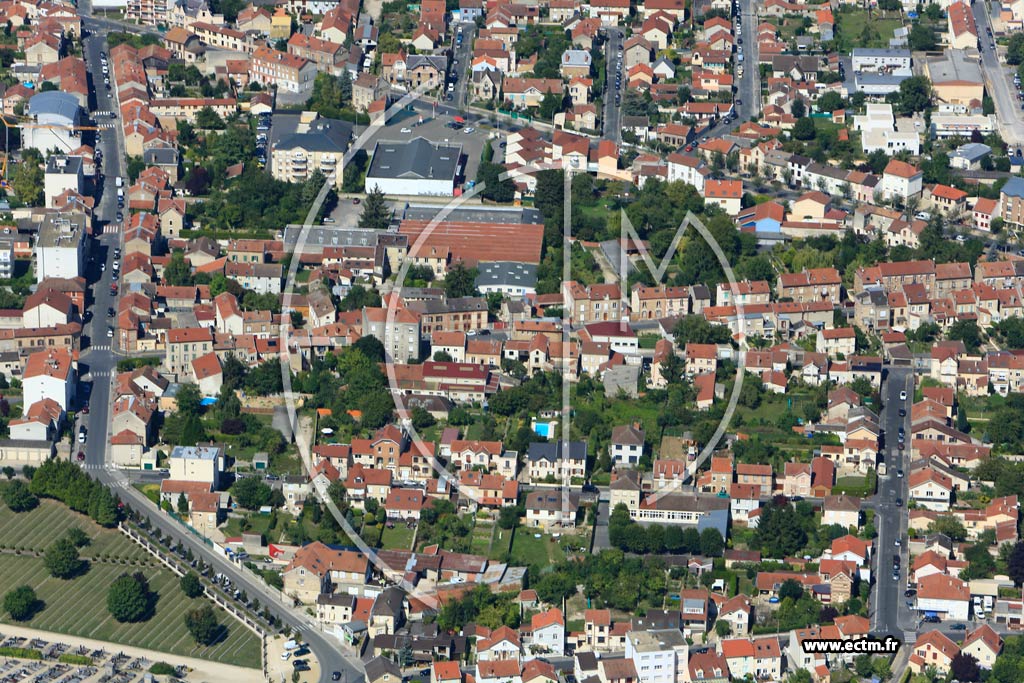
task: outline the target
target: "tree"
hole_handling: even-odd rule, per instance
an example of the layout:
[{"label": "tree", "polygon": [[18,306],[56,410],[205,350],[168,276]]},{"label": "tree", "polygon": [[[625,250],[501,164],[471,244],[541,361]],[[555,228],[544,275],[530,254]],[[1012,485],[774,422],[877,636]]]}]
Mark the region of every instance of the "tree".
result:
[{"label": "tree", "polygon": [[40,607],[40,603],[34,590],[30,586],[22,585],[7,592],[4,597],[3,604],[4,610],[8,612],[14,621],[25,621],[31,619]]},{"label": "tree", "polygon": [[172,252],[171,257],[167,265],[165,266],[163,276],[167,284],[173,286],[188,286],[192,284],[192,275],[190,265],[185,261],[183,252],[179,249]]},{"label": "tree", "polygon": [[910,32],[909,39],[911,50],[916,51],[929,51],[935,49],[936,45],[936,39],[934,30],[929,26],[920,22],[915,22],[912,27]]},{"label": "tree", "polygon": [[972,320],[958,320],[950,326],[947,332],[947,338],[951,340],[959,340],[963,342],[969,353],[976,353],[979,349],[982,343],[982,332],[976,321]]},{"label": "tree", "polygon": [[791,114],[797,119],[805,118],[806,110],[806,105],[802,98],[796,97],[791,104]]},{"label": "tree", "polygon": [[728,327],[710,324],[702,315],[690,315],[682,318],[678,321],[673,329],[673,334],[678,346],[683,347],[688,343],[703,344],[722,344],[730,342],[731,336]]},{"label": "tree", "polygon": [[730,635],[732,630],[729,622],[723,619],[719,619],[716,621],[715,628],[716,634],[721,638],[726,638]]},{"label": "tree", "polygon": [[115,580],[108,591],[107,602],[108,610],[117,621],[124,623],[132,623],[144,620],[150,611],[150,598],[147,586],[135,576],[124,573]]},{"label": "tree", "polygon": [[38,504],[38,498],[31,493],[28,486],[22,480],[12,480],[3,491],[3,498],[8,507],[14,512],[22,512],[34,509]]},{"label": "tree", "polygon": [[1018,65],[1024,63],[1024,34],[1018,32],[1011,35],[1007,46],[1006,59],[1007,63],[1011,65]]},{"label": "tree", "polygon": [[553,120],[555,114],[561,111],[563,103],[562,95],[549,90],[544,96],[537,110],[538,116],[543,119],[549,121]]},{"label": "tree", "polygon": [[248,477],[237,480],[231,488],[231,493],[235,500],[240,506],[252,510],[257,509],[269,503],[271,494],[271,488],[265,483],[254,477]]},{"label": "tree", "polygon": [[980,668],[977,659],[972,655],[968,653],[959,652],[953,658],[950,665],[950,671],[953,679],[965,683],[973,683],[980,680],[981,675]]},{"label": "tree", "polygon": [[44,173],[41,166],[42,158],[38,151],[31,148],[23,151],[21,162],[17,164],[13,175],[10,179],[10,186],[19,201],[29,206],[37,206],[43,203],[44,179]]},{"label": "tree", "polygon": [[780,586],[778,593],[779,600],[792,599],[794,602],[799,600],[803,595],[803,588],[800,583],[793,579],[788,579]]},{"label": "tree", "polygon": [[764,555],[774,558],[781,558],[793,555],[803,548],[807,542],[807,535],[802,525],[801,520],[795,509],[787,502],[774,502],[764,507],[754,538],[754,544],[761,549]]},{"label": "tree", "polygon": [[177,582],[181,588],[181,592],[191,598],[197,598],[203,594],[203,585],[200,581],[198,576],[195,571],[189,571],[181,575],[181,581]]},{"label": "tree", "polygon": [[206,605],[189,611],[184,617],[185,625],[198,645],[212,645],[218,638],[221,628],[217,621],[215,613],[212,607]]},{"label": "tree", "polygon": [[90,545],[91,541],[90,537],[79,527],[72,527],[65,533],[65,537],[76,547],[81,548]]},{"label": "tree", "polygon": [[898,92],[889,94],[886,98],[889,103],[896,105],[901,114],[906,115],[924,111],[929,106],[931,99],[931,85],[929,79],[924,76],[912,76],[901,81]]},{"label": "tree", "polygon": [[481,162],[478,169],[476,184],[482,187],[480,194],[483,198],[499,203],[509,203],[514,199],[516,189],[512,177],[501,178],[507,172],[504,166],[491,162]]},{"label": "tree", "polygon": [[446,295],[450,298],[476,296],[479,294],[475,284],[475,280],[477,275],[476,269],[466,268],[462,262],[458,261],[447,272],[445,276],[444,284]]},{"label": "tree", "polygon": [[358,223],[358,228],[372,230],[384,230],[389,226],[391,217],[391,210],[386,202],[384,194],[376,184],[367,195],[363,203],[363,208]]},{"label": "tree", "polygon": [[816,129],[813,120],[805,116],[798,118],[793,128],[793,135],[797,140],[808,141],[814,139],[816,135]]},{"label": "tree", "polygon": [[201,393],[197,385],[192,383],[184,383],[180,385],[176,398],[177,412],[184,417],[197,416],[200,414],[202,397]]},{"label": "tree", "polygon": [[82,570],[84,563],[80,560],[78,550],[71,541],[66,538],[61,538],[47,548],[44,555],[44,565],[53,578],[66,579],[73,578]]},{"label": "tree", "polygon": [[834,91],[829,91],[820,96],[816,103],[817,110],[824,112],[831,112],[845,107],[845,103],[840,94]]},{"label": "tree", "polygon": [[176,502],[176,506],[177,512],[181,515],[187,515],[189,512],[189,503],[187,498],[184,493],[180,493]]},{"label": "tree", "polygon": [[700,548],[701,554],[710,557],[717,557],[722,554],[725,545],[720,532],[716,529],[712,528],[707,528],[701,532],[700,543]]},{"label": "tree", "polygon": [[211,129],[222,130],[224,127],[224,122],[220,115],[209,106],[204,106],[196,115],[195,123],[198,128],[203,129]]},{"label": "tree", "polygon": [[1024,585],[1024,541],[1015,544],[1009,557],[1007,565],[1008,571],[1008,575],[1018,588]]},{"label": "tree", "polygon": [[512,507],[502,507],[499,512],[498,524],[500,528],[509,530],[514,528],[518,525],[522,511],[517,505]]}]

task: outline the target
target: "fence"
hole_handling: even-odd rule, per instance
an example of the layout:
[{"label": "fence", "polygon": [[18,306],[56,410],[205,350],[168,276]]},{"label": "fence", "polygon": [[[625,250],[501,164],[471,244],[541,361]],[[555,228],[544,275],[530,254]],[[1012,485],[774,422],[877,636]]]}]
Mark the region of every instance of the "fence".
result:
[{"label": "fence", "polygon": [[[181,577],[188,571],[180,566],[173,558],[169,557],[158,547],[135,530],[120,522],[118,527],[120,531],[133,541],[140,545],[176,575]],[[228,599],[205,583],[203,583],[204,594],[265,641],[267,634],[260,624],[249,618],[247,614],[239,611]]]}]

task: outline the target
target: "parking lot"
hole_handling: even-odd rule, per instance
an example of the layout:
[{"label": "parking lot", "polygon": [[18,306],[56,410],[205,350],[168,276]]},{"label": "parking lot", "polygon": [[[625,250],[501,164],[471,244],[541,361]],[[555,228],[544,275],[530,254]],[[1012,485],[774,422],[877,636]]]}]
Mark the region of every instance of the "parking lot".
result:
[{"label": "parking lot", "polygon": [[[461,130],[454,130],[446,126],[453,122],[453,117],[445,115],[432,118],[428,115],[422,117],[422,123],[418,113],[404,111],[392,119],[392,122],[376,131],[366,143],[367,154],[371,154],[377,141],[404,141],[419,136],[431,141],[453,144],[461,144],[465,163],[464,182],[475,180],[484,146],[488,141],[488,136],[492,131],[488,124],[468,125]],[[357,131],[356,137],[363,131]]]}]

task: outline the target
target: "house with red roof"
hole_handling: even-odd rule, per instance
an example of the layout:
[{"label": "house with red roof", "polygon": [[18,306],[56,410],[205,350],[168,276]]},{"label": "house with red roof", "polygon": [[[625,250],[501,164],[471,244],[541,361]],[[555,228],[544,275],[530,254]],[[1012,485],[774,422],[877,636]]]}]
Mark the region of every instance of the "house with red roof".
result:
[{"label": "house with red roof", "polygon": [[909,660],[908,667],[913,673],[920,673],[929,668],[934,668],[939,675],[945,675],[949,672],[952,661],[960,652],[960,648],[952,640],[939,630],[930,630],[920,634],[913,646]]}]

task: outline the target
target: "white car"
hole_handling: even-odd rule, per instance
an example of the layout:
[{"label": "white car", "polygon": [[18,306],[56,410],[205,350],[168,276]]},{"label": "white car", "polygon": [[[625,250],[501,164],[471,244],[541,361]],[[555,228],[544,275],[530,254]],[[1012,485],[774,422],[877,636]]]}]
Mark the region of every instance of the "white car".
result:
[{"label": "white car", "polygon": [[403,134],[408,134],[412,132],[412,128],[404,127],[399,131]]},{"label": "white car", "polygon": [[473,127],[469,127],[468,129],[467,127],[464,131],[465,134],[471,134],[475,132],[475,128]]},{"label": "white car", "polygon": [[901,391],[899,397],[901,401],[905,401],[907,398],[907,392],[905,391]]},{"label": "white car", "polygon": [[112,338],[113,336],[113,330],[110,328],[108,328],[107,331],[107,336],[108,338]]}]

